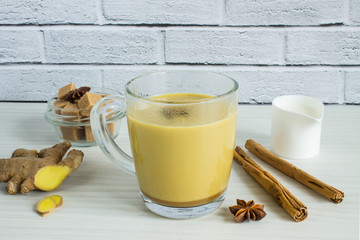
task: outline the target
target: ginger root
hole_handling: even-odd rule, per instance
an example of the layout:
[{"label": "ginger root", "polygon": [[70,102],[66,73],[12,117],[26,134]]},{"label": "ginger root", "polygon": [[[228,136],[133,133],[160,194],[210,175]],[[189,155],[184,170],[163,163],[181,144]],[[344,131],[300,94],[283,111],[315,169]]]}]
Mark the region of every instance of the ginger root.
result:
[{"label": "ginger root", "polygon": [[66,141],[48,148],[42,149],[39,153],[35,150],[18,149],[14,151],[11,158],[5,159],[0,159],[0,182],[7,182],[6,190],[10,194],[16,194],[17,192],[26,193],[36,189],[46,191],[51,191],[59,187],[63,180],[75,170],[76,170],[81,163],[84,155],[82,151],[72,149],[63,160],[63,157],[71,146],[71,143]]},{"label": "ginger root", "polygon": [[37,203],[36,210],[39,215],[44,216],[45,216],[49,214],[54,210],[59,207],[62,206],[63,202],[63,198],[59,195],[52,195],[42,199]]}]

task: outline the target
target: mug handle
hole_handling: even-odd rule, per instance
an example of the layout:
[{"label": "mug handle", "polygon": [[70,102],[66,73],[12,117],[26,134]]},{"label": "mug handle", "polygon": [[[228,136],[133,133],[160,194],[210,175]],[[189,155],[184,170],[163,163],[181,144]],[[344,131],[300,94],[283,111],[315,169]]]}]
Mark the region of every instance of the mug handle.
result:
[{"label": "mug handle", "polygon": [[91,127],[93,135],[98,145],[105,155],[124,171],[133,175],[136,175],[135,170],[133,158],[126,153],[116,144],[111,135],[108,129],[106,119],[106,113],[117,111],[120,113],[120,119],[124,120],[126,113],[125,96],[109,96],[101,99],[94,105],[91,111],[90,120]]}]

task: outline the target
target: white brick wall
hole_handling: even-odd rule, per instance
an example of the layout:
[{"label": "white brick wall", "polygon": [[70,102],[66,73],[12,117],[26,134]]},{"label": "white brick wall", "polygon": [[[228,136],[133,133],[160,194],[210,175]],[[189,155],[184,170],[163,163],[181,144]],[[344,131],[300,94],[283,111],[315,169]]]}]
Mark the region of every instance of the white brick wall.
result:
[{"label": "white brick wall", "polygon": [[73,80],[78,86],[89,85],[97,87],[107,87],[122,90],[124,83],[136,76],[153,71],[187,69],[221,72],[236,79],[240,85],[239,103],[270,103],[274,97],[286,94],[302,94],[316,97],[327,103],[348,104],[360,104],[360,0],[354,0],[211,0],[179,0],[175,1],[159,0],[65,0],[58,1],[45,0],[0,0],[0,101],[44,101],[54,93],[57,88]]},{"label": "white brick wall", "polygon": [[350,20],[353,25],[360,25],[360,1],[358,0],[350,0]]},{"label": "white brick wall", "polygon": [[277,96],[284,94],[304,94],[322,99],[324,102],[331,103],[336,103],[343,102],[342,90],[342,80],[341,73],[336,70],[322,71],[324,70],[313,70],[298,69],[294,70],[279,70],[248,71],[236,71],[226,72],[227,75],[238,79],[240,88],[239,95],[239,102],[244,103],[257,103],[270,102]]},{"label": "white brick wall", "polygon": [[358,29],[351,29],[328,31],[330,30],[290,31],[287,33],[286,50],[286,62],[289,64],[302,65],[306,64],[339,65],[360,65],[360,28]]},{"label": "white brick wall", "polygon": [[101,72],[97,70],[62,70],[58,69],[54,70],[36,69],[5,69],[0,71],[1,72],[0,91],[2,92],[0,100],[18,100],[16,99],[26,100],[30,99],[34,101],[42,101],[56,94],[57,90],[70,80],[79,86],[88,85],[95,87],[102,87],[101,80]]},{"label": "white brick wall", "polygon": [[347,77],[346,78],[345,101],[348,103],[359,103],[360,101],[360,80],[359,82],[360,76],[360,72],[358,71],[347,71],[346,74]]},{"label": "white brick wall", "polygon": [[281,33],[275,31],[261,30],[263,31],[253,30],[220,30],[214,31],[213,29],[205,30],[182,30],[178,29],[166,31],[165,50],[165,59],[166,63],[219,64],[244,64],[249,65],[253,64],[274,65],[282,64],[282,54],[283,50],[281,45],[282,39]]},{"label": "white brick wall", "polygon": [[141,0],[133,1],[129,0],[125,1],[113,0],[103,0],[103,7],[105,19],[112,23],[133,24],[164,24],[187,25],[218,25],[221,18],[221,13],[219,10],[221,0],[183,0],[177,1],[155,0]]},{"label": "white brick wall", "polygon": [[259,25],[263,26],[272,25],[315,25],[339,23],[343,23],[344,19],[345,0],[303,0],[299,1],[289,0],[264,0],[260,1],[248,0],[228,0],[226,3],[226,23],[230,25],[251,25],[255,26]]},{"label": "white brick wall", "polygon": [[42,49],[41,42],[41,33],[38,31],[25,30],[21,31],[17,30],[4,30],[0,32],[0,63],[36,63],[41,62],[41,53]]},{"label": "white brick wall", "polygon": [[91,63],[106,64],[152,64],[157,63],[157,52],[160,51],[158,41],[157,32],[150,30],[120,30],[116,29],[108,30],[99,29],[97,30],[52,30],[44,32],[46,53],[45,55],[47,63],[78,63],[87,64]]},{"label": "white brick wall", "polygon": [[0,0],[0,23],[3,24],[13,25],[22,24],[68,24],[92,24],[96,23],[97,17],[97,11],[96,4],[97,0],[63,0],[59,1],[49,0],[18,0],[14,1],[10,0]]}]

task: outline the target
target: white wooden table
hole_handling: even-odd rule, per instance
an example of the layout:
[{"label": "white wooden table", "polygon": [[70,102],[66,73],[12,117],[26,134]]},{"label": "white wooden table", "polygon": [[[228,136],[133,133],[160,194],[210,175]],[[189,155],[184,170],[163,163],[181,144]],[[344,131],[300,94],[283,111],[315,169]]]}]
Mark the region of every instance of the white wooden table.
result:
[{"label": "white wooden table", "polygon": [[[0,239],[160,239],[327,239],[359,239],[359,183],[360,161],[360,106],[326,106],[324,118],[321,148],[320,154],[312,159],[291,161],[292,163],[323,181],[345,192],[345,197],[343,203],[335,204],[295,181],[255,157],[256,162],[272,174],[308,207],[308,219],[298,224],[234,161],[225,203],[217,210],[208,216],[187,220],[172,220],[157,216],[146,209],[139,195],[136,178],[123,172],[107,159],[98,147],[80,148],[85,154],[83,163],[54,193],[62,195],[64,199],[64,205],[52,214],[41,218],[35,211],[36,202],[50,193],[35,191],[22,195],[8,195],[5,190],[5,183],[0,183]],[[54,129],[42,118],[47,104],[39,103],[0,103],[0,158],[8,158],[14,149],[19,148],[40,149],[57,143]],[[249,137],[270,149],[271,106],[239,105],[236,144],[242,146]],[[235,204],[236,199],[253,200],[257,203],[264,204],[267,215],[263,220],[256,222],[246,222],[241,224],[235,223],[227,207]],[[129,149],[126,126],[122,126],[122,134],[116,141]]]}]

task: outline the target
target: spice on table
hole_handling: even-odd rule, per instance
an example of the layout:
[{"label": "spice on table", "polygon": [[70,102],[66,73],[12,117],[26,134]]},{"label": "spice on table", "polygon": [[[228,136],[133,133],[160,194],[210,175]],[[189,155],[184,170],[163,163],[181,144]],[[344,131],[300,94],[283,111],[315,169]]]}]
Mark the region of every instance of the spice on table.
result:
[{"label": "spice on table", "polygon": [[243,200],[237,199],[237,205],[236,205],[229,207],[230,212],[234,215],[234,220],[239,223],[252,220],[254,221],[258,221],[262,219],[266,216],[266,214],[264,210],[264,205],[256,204],[255,204],[253,200],[247,202]]},{"label": "spice on table", "polygon": [[234,160],[241,164],[242,168],[253,178],[273,197],[275,201],[287,211],[296,222],[300,222],[306,219],[308,214],[306,206],[301,202],[275,178],[271,174],[264,170],[258,165],[246,154],[244,150],[237,146],[234,152]]},{"label": "spice on table", "polygon": [[304,171],[291,164],[268,150],[258,143],[250,139],[246,141],[245,147],[252,153],[262,160],[266,162],[280,171],[322,195],[326,197],[335,203],[341,203],[344,197],[344,192],[341,191],[321,181]]}]

